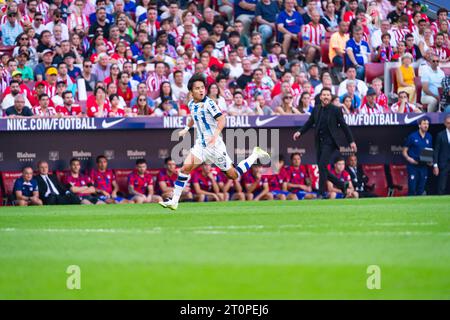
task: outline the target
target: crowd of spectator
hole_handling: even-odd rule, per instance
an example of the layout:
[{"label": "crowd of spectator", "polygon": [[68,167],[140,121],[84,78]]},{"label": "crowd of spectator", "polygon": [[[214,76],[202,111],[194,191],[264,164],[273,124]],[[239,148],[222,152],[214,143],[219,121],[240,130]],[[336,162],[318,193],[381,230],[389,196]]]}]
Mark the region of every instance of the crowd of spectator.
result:
[{"label": "crowd of spectator", "polygon": [[[334,101],[345,113],[418,112],[444,111],[448,104],[450,78],[440,69],[450,62],[450,50],[448,9],[442,8],[437,11],[437,18],[433,22],[424,11],[425,6],[412,0],[326,0],[233,0],[179,0],[13,0],[0,4],[1,35],[0,78],[1,110],[4,116],[23,117],[48,117],[81,116],[95,117],[170,116],[189,114],[187,82],[194,73],[202,73],[206,78],[210,97],[216,101],[222,112],[232,115],[308,114],[314,106],[317,94],[324,87],[331,88],[335,97]],[[398,62],[393,92],[384,92],[383,78],[375,78],[368,85],[365,81],[365,64],[372,62]],[[419,101],[415,83],[415,77],[420,77],[423,87]],[[327,53],[322,50],[325,42],[329,49]]]}]

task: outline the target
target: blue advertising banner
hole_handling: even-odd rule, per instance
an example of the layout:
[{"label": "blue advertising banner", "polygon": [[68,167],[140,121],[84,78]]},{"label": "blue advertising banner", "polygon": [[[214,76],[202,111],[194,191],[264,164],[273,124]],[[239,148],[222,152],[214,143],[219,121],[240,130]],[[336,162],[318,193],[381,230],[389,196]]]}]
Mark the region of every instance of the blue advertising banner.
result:
[{"label": "blue advertising banner", "polygon": [[[137,158],[146,158],[150,167],[157,168],[162,167],[166,157],[171,156],[179,165],[194,142],[194,136],[189,136],[184,139],[178,137],[178,131],[185,126],[186,119],[182,117],[169,117],[165,118],[112,118],[104,119],[82,118],[64,118],[0,119],[0,171],[11,170],[19,170],[26,165],[36,166],[38,160],[48,160],[52,170],[66,169],[71,158],[76,157],[81,159],[85,168],[93,168],[96,155],[103,154],[107,157],[111,168],[133,168]],[[253,147],[257,144],[273,153],[272,162],[281,154],[288,160],[291,153],[300,152],[303,156],[303,163],[316,163],[313,131],[309,132],[298,141],[292,141],[292,134],[307,121],[308,116],[241,116],[227,118],[227,127],[222,134],[232,160],[237,162],[246,157]],[[433,136],[443,128],[443,114],[433,114],[414,114],[356,115],[346,116],[346,120],[350,125],[358,146],[358,157],[361,163],[404,163],[401,152],[406,136],[417,128],[417,120],[427,116],[431,121],[430,131]],[[342,137],[337,137],[342,146],[340,152],[346,156],[351,152]]]},{"label": "blue advertising banner", "polygon": [[[76,131],[99,130],[115,130],[164,129],[183,128],[186,123],[186,117],[146,117],[124,118],[91,118],[70,117],[66,118],[16,118],[0,119],[0,131]],[[440,113],[404,114],[377,114],[365,115],[361,114],[345,115],[346,122],[351,126],[392,126],[407,125],[416,122],[419,118],[428,117],[431,124],[438,124],[443,122],[444,114]],[[302,126],[308,119],[308,115],[294,115],[290,116],[227,116],[227,128],[273,128],[296,127]]]}]

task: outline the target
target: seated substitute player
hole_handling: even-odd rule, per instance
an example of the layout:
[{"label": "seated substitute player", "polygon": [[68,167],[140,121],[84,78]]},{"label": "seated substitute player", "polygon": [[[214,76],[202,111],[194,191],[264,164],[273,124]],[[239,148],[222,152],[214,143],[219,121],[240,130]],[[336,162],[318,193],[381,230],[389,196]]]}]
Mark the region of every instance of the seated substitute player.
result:
[{"label": "seated substitute player", "polygon": [[104,155],[101,155],[96,158],[97,169],[93,169],[90,175],[93,184],[96,190],[99,195],[99,199],[109,204],[122,203],[120,204],[129,203],[127,199],[118,196],[119,189],[114,172],[110,169],[107,168],[108,162]]},{"label": "seated substitute player", "polygon": [[269,190],[272,194],[274,199],[283,200],[287,200],[285,199],[291,200],[296,199],[296,196],[287,191],[287,171],[284,165],[284,158],[281,154],[279,158],[275,164],[275,168],[276,172],[270,176],[268,180],[269,186]]},{"label": "seated substitute player", "polygon": [[313,191],[308,174],[305,167],[301,165],[301,153],[293,153],[291,156],[291,165],[288,170],[287,175],[287,190],[296,197],[293,198],[297,200],[309,199],[313,199],[317,197],[317,194]]},{"label": "seated substitute player", "polygon": [[219,172],[218,175],[218,184],[221,191],[225,196],[225,201],[231,200],[244,201],[245,201],[245,195],[243,191],[240,181],[241,176],[236,179],[229,179],[223,172]]},{"label": "seated substitute player", "polygon": [[332,182],[327,181],[327,186],[329,199],[355,198],[359,198],[359,195],[357,191],[356,192],[352,183],[350,174],[345,170],[345,159],[339,156],[335,159],[334,164],[334,168],[330,172],[343,182],[349,182],[349,185],[346,191],[346,194],[344,195],[341,190],[334,186]]},{"label": "seated substitute player", "polygon": [[81,165],[80,160],[76,158],[72,158],[70,161],[70,172],[63,177],[63,182],[71,192],[78,196],[81,200],[81,204],[90,205],[94,204],[98,205],[105,204],[105,202],[99,199],[96,189],[93,185],[89,176],[86,176],[80,173]]},{"label": "seated substitute player", "polygon": [[246,193],[246,199],[250,201],[269,200],[273,200],[274,197],[272,193],[270,192],[268,180],[267,178],[263,178],[262,173],[262,166],[257,163],[252,165],[251,170],[244,175],[242,179],[245,187]]},{"label": "seated substitute player", "polygon": [[136,162],[136,170],[128,175],[128,191],[130,195],[129,200],[134,202],[138,204],[147,203],[157,203],[163,200],[160,196],[154,194],[154,185],[153,178],[151,174],[146,172],[147,170],[147,163],[145,159],[137,159]]},{"label": "seated substitute player", "polygon": [[13,191],[13,195],[15,199],[14,203],[19,206],[39,205],[43,205],[42,199],[39,199],[38,183],[33,177],[33,169],[30,167],[25,167],[22,171],[22,176],[15,181]]},{"label": "seated substitute player", "polygon": [[[175,183],[178,177],[178,172],[175,161],[169,157],[165,159],[165,168],[160,171],[157,178],[157,190],[161,195],[163,199],[170,198],[174,190]],[[192,193],[189,186],[190,185],[186,185],[180,197],[180,201],[192,201],[193,197]]]},{"label": "seated substitute player", "polygon": [[193,174],[192,181],[191,180],[194,196],[194,201],[198,202],[215,201],[225,201],[225,195],[221,192],[217,182],[217,178],[214,174],[211,169],[211,164],[203,163],[200,170]]},{"label": "seated substitute player", "polygon": [[191,116],[187,125],[178,135],[184,136],[195,123],[197,134],[197,140],[186,158],[176,180],[172,199],[159,203],[164,207],[176,210],[182,192],[190,177],[190,173],[204,162],[216,164],[230,179],[236,179],[241,176],[256,162],[259,157],[271,157],[267,152],[258,147],[254,148],[252,154],[246,159],[240,162],[235,169],[226,150],[226,147],[221,137],[221,133],[226,123],[225,117],[220,111],[218,107],[214,101],[206,96],[206,81],[202,74],[195,74],[189,81],[188,88],[193,98],[188,105],[191,112]]}]

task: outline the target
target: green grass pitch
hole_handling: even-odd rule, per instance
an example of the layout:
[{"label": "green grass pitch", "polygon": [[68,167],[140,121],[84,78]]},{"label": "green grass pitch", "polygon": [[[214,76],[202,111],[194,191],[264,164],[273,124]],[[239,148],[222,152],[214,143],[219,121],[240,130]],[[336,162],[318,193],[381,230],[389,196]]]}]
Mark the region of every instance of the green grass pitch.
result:
[{"label": "green grass pitch", "polygon": [[[422,197],[361,200],[270,202],[181,204],[175,213],[153,205],[86,206],[25,208],[11,207],[0,209],[0,299],[36,298],[41,299],[401,299],[450,299],[450,197]],[[71,265],[79,266],[81,290],[69,290],[65,284],[69,276],[66,269]],[[381,289],[368,289],[367,280],[371,275],[366,272],[369,265],[379,266]]]}]

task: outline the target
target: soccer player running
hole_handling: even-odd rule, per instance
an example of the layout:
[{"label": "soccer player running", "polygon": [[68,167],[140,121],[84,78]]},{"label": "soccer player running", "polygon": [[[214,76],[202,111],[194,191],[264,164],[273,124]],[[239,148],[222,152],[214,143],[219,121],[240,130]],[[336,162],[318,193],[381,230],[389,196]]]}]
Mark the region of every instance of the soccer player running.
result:
[{"label": "soccer player running", "polygon": [[190,177],[190,173],[205,162],[214,164],[222,170],[229,179],[236,179],[244,174],[259,158],[266,157],[271,157],[268,153],[259,147],[255,147],[251,155],[234,167],[231,159],[227,153],[226,147],[221,137],[221,133],[224,128],[226,123],[226,119],[214,101],[206,96],[205,80],[202,75],[197,74],[190,79],[188,84],[188,88],[191,93],[193,98],[188,104],[191,114],[186,127],[178,134],[183,137],[195,123],[197,131],[197,139],[186,158],[178,176],[171,199],[161,202],[160,205],[173,210],[177,209],[179,200],[182,192]]}]

